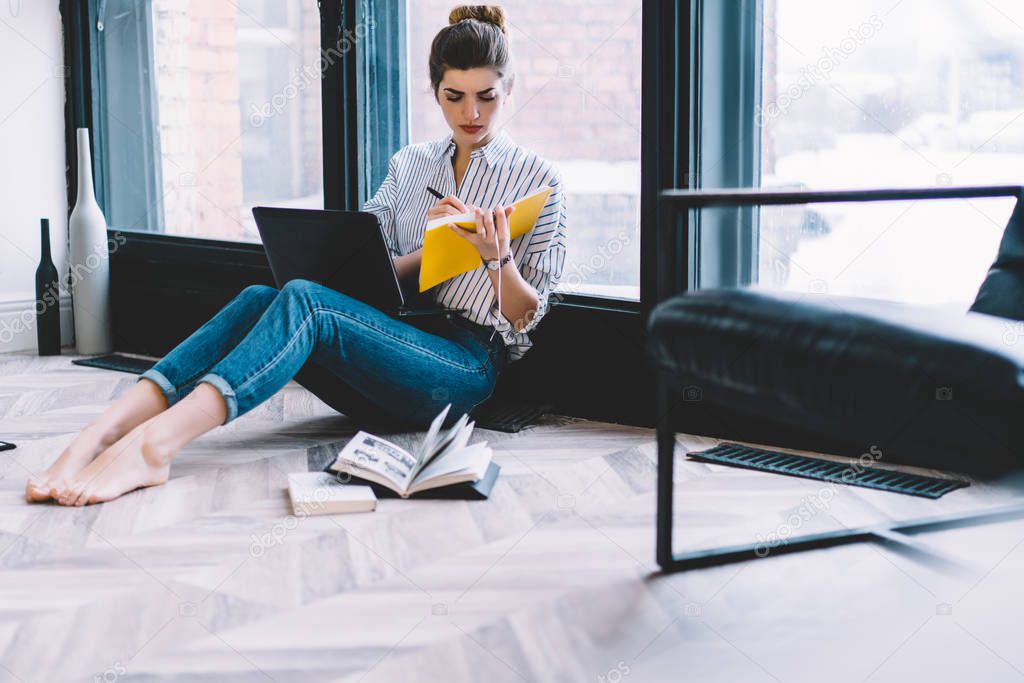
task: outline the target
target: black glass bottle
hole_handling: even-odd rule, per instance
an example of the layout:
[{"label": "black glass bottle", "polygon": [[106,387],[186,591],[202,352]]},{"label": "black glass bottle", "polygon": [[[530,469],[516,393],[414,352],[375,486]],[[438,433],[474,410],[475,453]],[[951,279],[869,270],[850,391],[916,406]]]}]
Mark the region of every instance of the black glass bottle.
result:
[{"label": "black glass bottle", "polygon": [[37,339],[39,355],[59,355],[61,351],[59,280],[57,271],[51,256],[49,220],[44,217],[41,221],[41,253],[40,260],[35,276],[35,304]]}]

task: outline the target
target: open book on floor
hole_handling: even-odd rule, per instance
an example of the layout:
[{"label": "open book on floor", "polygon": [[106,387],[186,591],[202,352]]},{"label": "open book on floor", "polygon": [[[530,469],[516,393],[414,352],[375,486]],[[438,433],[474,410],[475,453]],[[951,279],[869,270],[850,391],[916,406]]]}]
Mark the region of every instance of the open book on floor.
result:
[{"label": "open book on floor", "polygon": [[488,499],[501,467],[492,461],[492,451],[485,441],[468,444],[474,425],[466,413],[446,431],[441,432],[441,426],[451,406],[450,402],[433,421],[424,439],[412,453],[391,442],[360,430],[343,448],[328,469],[337,473],[350,476],[352,483],[370,485],[379,497],[470,499]]}]

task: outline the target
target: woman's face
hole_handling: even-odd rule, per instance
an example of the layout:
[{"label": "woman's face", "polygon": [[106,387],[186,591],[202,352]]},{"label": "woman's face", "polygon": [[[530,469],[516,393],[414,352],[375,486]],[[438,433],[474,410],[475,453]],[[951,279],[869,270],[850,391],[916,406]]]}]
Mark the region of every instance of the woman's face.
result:
[{"label": "woman's face", "polygon": [[492,68],[480,67],[467,70],[447,69],[438,87],[437,98],[447,123],[452,130],[457,146],[479,147],[488,142],[497,131],[501,112],[508,94],[498,73]]}]

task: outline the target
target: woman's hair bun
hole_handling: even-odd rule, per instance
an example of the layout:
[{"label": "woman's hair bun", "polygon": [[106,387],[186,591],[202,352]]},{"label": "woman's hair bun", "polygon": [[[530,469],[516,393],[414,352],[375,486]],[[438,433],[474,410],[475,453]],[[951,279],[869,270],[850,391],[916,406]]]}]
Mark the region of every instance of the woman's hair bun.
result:
[{"label": "woman's hair bun", "polygon": [[504,8],[499,5],[458,5],[449,12],[449,24],[438,31],[431,44],[428,66],[433,93],[436,99],[439,85],[448,69],[465,70],[476,68],[490,68],[497,72],[504,82],[506,89],[510,89],[515,77],[510,68],[510,43]]},{"label": "woman's hair bun", "polygon": [[449,24],[455,24],[465,19],[474,19],[486,23],[495,24],[507,37],[506,16],[504,8],[499,5],[460,5],[452,9],[449,15]]}]

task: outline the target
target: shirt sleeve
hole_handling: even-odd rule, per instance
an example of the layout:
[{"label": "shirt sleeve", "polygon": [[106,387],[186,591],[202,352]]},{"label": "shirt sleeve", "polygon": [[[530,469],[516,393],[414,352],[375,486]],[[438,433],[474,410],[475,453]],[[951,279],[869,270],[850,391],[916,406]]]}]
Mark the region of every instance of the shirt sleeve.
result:
[{"label": "shirt sleeve", "polygon": [[502,335],[507,345],[520,343],[525,335],[536,327],[550,309],[550,298],[562,276],[566,254],[566,217],[563,188],[560,175],[555,171],[547,182],[553,190],[541,212],[533,229],[527,234],[529,239],[518,267],[525,281],[535,288],[539,295],[538,306],[533,316],[523,328],[517,332],[513,326],[497,308],[496,302],[492,305],[498,321],[494,326]]},{"label": "shirt sleeve", "polygon": [[376,194],[364,204],[362,210],[374,213],[377,217],[389,251],[393,258],[402,255],[397,238],[395,221],[398,193],[397,172],[398,166],[397,153],[389,159],[387,174]]}]

